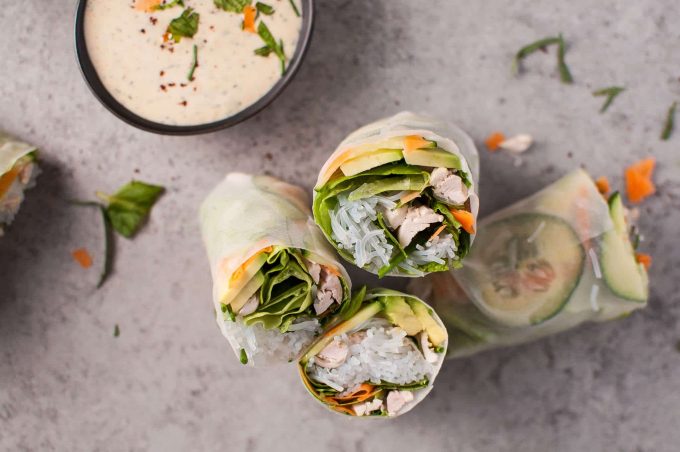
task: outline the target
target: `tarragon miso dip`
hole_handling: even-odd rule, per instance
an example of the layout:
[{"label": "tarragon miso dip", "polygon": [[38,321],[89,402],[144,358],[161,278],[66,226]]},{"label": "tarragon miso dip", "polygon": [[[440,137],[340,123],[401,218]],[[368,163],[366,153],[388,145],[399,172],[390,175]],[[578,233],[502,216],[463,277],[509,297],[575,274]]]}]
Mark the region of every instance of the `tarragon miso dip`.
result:
[{"label": "tarragon miso dip", "polygon": [[302,21],[299,0],[267,0],[260,2],[245,0],[87,0],[84,20],[85,38],[89,56],[102,83],[114,98],[130,111],[148,120],[169,125],[199,125],[221,120],[247,108],[266,94],[284,73],[297,46]]}]

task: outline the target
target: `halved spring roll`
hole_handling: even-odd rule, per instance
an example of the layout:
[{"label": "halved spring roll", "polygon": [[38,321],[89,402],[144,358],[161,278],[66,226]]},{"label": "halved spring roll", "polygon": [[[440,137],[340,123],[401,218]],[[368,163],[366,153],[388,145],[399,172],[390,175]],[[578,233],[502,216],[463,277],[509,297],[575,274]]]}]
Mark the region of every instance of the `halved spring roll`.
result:
[{"label": "halved spring roll", "polygon": [[618,318],[645,306],[648,298],[648,277],[645,267],[637,262],[635,251],[637,240],[631,241],[631,220],[617,192],[607,200],[599,193],[593,181],[584,170],[576,170],[536,194],[481,220],[476,245],[467,259],[465,268],[455,274],[432,275],[423,281],[413,281],[410,289],[429,301],[437,309],[449,328],[451,339],[450,353],[454,356],[468,355],[480,350],[520,343],[569,329],[586,321],[602,321]]},{"label": "halved spring roll", "polygon": [[346,272],[311,219],[307,195],[302,189],[270,177],[231,173],[212,191],[202,204],[200,212],[203,239],[210,263],[213,280],[213,297],[218,325],[243,364],[288,362],[296,358],[321,330],[333,314],[342,313],[347,307],[351,292],[351,284]]},{"label": "halved spring roll", "polygon": [[421,300],[411,295],[388,289],[373,289],[368,291],[364,288],[352,296],[351,307],[347,313],[339,315],[336,321],[306,352],[298,362],[301,379],[311,394],[326,407],[335,412],[352,416],[365,416],[384,417],[404,414],[424,399],[431,389],[445,357],[448,340],[447,332],[441,320],[433,310]]},{"label": "halved spring roll", "polygon": [[24,198],[25,191],[35,185],[35,181],[39,171],[37,165],[37,148],[29,144],[20,141],[0,131],[0,236],[4,235],[4,227],[10,225],[16,215]]},{"label": "halved spring roll", "polygon": [[478,172],[478,155],[472,140],[459,128],[433,119],[404,112],[361,128],[348,136],[325,163],[319,175],[314,194],[314,219],[343,258],[372,273],[379,275],[418,277],[428,273],[458,268],[468,252],[475,234],[475,224],[479,205],[476,187]]}]

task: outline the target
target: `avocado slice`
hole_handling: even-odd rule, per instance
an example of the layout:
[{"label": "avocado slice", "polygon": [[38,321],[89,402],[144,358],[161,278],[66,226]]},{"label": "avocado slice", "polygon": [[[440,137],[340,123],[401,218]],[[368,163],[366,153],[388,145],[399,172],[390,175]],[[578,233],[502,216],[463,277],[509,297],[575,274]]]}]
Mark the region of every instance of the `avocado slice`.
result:
[{"label": "avocado slice", "polygon": [[617,191],[609,199],[609,211],[614,227],[603,235],[601,246],[601,255],[602,271],[605,282],[614,294],[631,301],[644,302],[648,297],[648,285],[646,271],[642,265],[636,262],[635,253],[629,238],[621,195]]},{"label": "avocado slice", "polygon": [[442,345],[447,340],[447,333],[445,329],[438,325],[430,313],[427,306],[415,299],[409,299],[408,303],[411,309],[419,321],[422,327],[427,333],[430,340],[435,347]]},{"label": "avocado slice", "polygon": [[238,313],[243,307],[251,296],[253,296],[261,287],[265,280],[264,276],[260,271],[253,276],[250,280],[229,304],[234,314],[238,314]]},{"label": "avocado slice", "polygon": [[366,182],[351,192],[347,198],[351,201],[367,198],[387,191],[421,191],[426,188],[429,182],[429,175],[424,172],[421,174],[416,174],[400,177],[391,177],[381,178],[371,182]]},{"label": "avocado slice", "polygon": [[352,176],[385,164],[398,161],[403,159],[403,154],[401,149],[379,149],[349,160],[341,165],[340,168],[342,172],[345,176]]},{"label": "avocado slice", "polygon": [[222,304],[231,304],[234,299],[239,295],[247,284],[248,284],[255,274],[259,272],[266,262],[268,258],[268,253],[260,253],[252,258],[242,271],[242,273],[237,279],[230,282],[230,286],[227,292],[221,301]]},{"label": "avocado slice", "polygon": [[384,299],[385,308],[384,312],[387,319],[393,323],[406,331],[407,335],[414,336],[423,330],[423,326],[410,307],[403,297],[393,296],[389,296]]},{"label": "avocado slice", "polygon": [[432,148],[430,149],[419,149],[407,152],[404,153],[405,162],[410,165],[430,167],[440,167],[458,169],[462,169],[461,161],[458,156],[440,148]]}]

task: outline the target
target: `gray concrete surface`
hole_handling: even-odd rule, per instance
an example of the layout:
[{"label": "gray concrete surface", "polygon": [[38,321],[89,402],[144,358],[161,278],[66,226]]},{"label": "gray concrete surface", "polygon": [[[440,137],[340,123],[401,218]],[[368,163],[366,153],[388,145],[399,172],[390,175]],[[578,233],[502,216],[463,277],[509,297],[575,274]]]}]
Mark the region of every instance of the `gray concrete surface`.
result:
[{"label": "gray concrete surface", "polygon": [[[4,44],[0,50],[0,126],[41,146],[45,170],[14,226],[0,242],[0,450],[119,451],[419,450],[493,451],[677,451],[680,446],[680,330],[678,234],[680,230],[680,129],[668,143],[658,139],[665,112],[672,100],[680,100],[680,6],[674,0],[537,2],[533,1],[319,1],[315,38],[306,63],[288,90],[268,110],[242,125],[211,135],[183,138],[161,137],[138,131],[113,118],[89,93],[76,66],[72,42],[72,1],[1,1]],[[445,364],[432,396],[408,415],[391,422],[356,422],[329,414],[309,399],[292,369],[256,370],[240,367],[213,323],[210,300],[211,282],[197,224],[197,207],[203,196],[227,171],[267,172],[311,188],[324,158],[345,134],[361,124],[403,109],[428,112],[456,121],[480,143],[491,130],[532,133],[539,142],[518,168],[507,155],[482,153],[482,213],[489,212],[533,192],[579,164],[620,184],[623,166],[649,154],[657,157],[659,193],[643,205],[644,248],[655,256],[650,307],[620,322],[585,327],[535,343]],[[101,290],[94,289],[98,269],[82,270],[69,257],[73,248],[88,246],[100,265],[101,226],[95,213],[66,205],[65,199],[90,197],[95,189],[112,190],[134,177],[168,186],[168,193],[155,208],[150,223],[134,241],[119,240],[115,275]],[[521,78],[509,74],[511,56],[521,45],[561,30],[569,41],[568,61],[576,81],[572,87],[558,83],[553,55],[531,57]],[[595,88],[623,83],[628,89],[604,115],[597,114],[602,101],[590,95]],[[114,324],[120,324],[121,337],[113,338]]]}]

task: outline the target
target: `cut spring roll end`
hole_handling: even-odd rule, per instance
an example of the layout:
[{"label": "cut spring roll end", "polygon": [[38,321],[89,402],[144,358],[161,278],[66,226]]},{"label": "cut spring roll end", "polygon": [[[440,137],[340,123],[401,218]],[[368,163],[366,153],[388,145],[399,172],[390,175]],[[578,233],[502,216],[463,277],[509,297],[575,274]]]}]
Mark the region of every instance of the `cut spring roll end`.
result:
[{"label": "cut spring roll end", "polygon": [[[462,152],[456,143],[425,129],[392,125],[378,134],[368,134],[368,138],[353,140],[354,136],[374,126],[366,126],[348,137],[322,168],[315,190],[313,210],[315,220],[342,257],[362,268],[379,276],[399,276],[418,277],[426,274],[460,267],[469,250],[475,233],[478,202],[473,175]],[[420,127],[429,120],[407,113],[386,119],[387,123],[416,121]],[[468,154],[478,156],[471,140],[461,140],[468,148]]]},{"label": "cut spring roll end", "polygon": [[364,287],[353,296],[348,312],[338,315],[332,326],[314,342],[298,362],[298,369],[302,382],[311,394],[322,404],[336,413],[359,417],[394,417],[405,413],[422,401],[432,388],[436,376],[444,360],[449,337],[442,322],[430,307],[416,297],[387,289],[374,289],[367,292]]},{"label": "cut spring roll end", "polygon": [[4,235],[4,227],[9,225],[14,219],[24,199],[25,191],[31,188],[35,185],[36,178],[39,173],[39,169],[37,165],[37,152],[36,148],[28,144],[18,141],[0,131],[0,236]]}]

